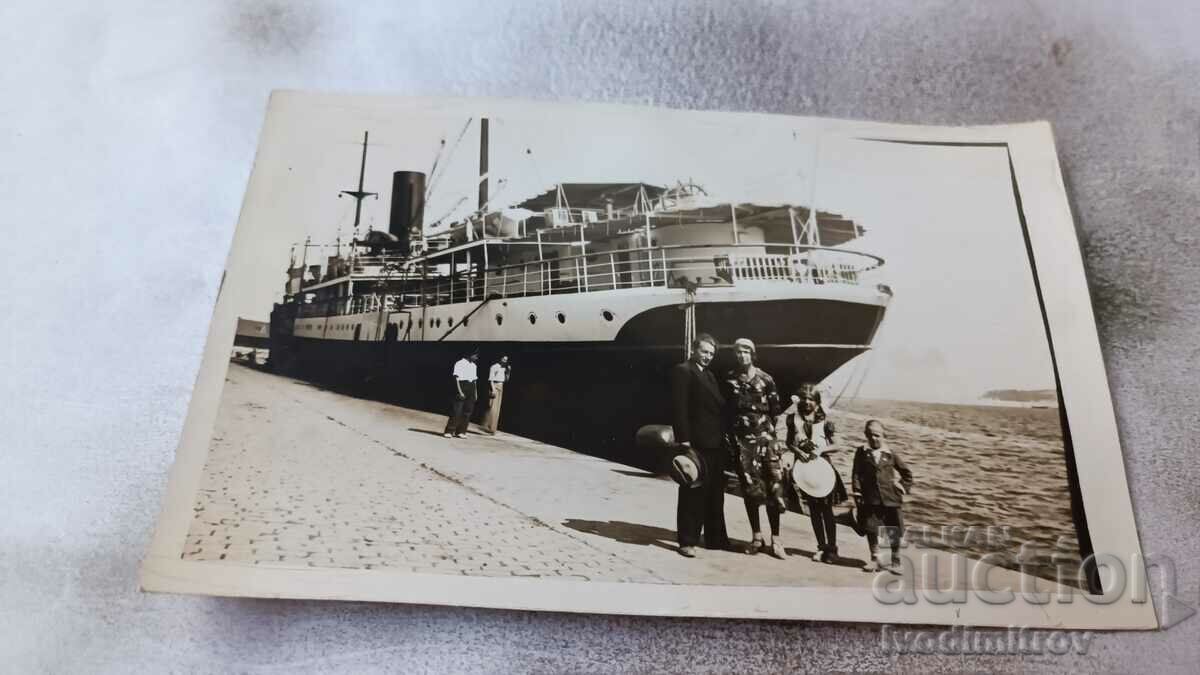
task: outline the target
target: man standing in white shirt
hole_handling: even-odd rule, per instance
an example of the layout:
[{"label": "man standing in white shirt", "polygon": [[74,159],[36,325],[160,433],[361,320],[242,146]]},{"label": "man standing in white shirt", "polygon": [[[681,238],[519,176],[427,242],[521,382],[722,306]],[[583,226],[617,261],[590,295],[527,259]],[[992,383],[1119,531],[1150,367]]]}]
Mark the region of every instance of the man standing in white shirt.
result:
[{"label": "man standing in white shirt", "polygon": [[497,431],[504,387],[509,378],[511,371],[508,358],[505,354],[499,361],[491,366],[488,377],[490,389],[489,394],[490,402],[488,410],[485,416],[483,425],[489,433],[494,435]]},{"label": "man standing in white shirt", "polygon": [[447,422],[443,435],[448,438],[452,437],[457,438],[465,437],[477,396],[476,391],[478,350],[474,350],[466,354],[454,364],[453,375],[456,397],[452,405],[452,412]]}]

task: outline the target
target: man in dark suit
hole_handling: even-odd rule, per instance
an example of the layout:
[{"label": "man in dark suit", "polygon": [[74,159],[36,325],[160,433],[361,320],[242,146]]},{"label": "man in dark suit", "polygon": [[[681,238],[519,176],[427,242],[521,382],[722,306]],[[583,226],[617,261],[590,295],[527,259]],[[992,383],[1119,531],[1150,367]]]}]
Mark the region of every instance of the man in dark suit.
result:
[{"label": "man in dark suit", "polygon": [[715,377],[709,368],[717,349],[717,342],[711,335],[701,333],[694,340],[691,359],[675,366],[671,372],[673,427],[676,442],[683,446],[692,448],[702,464],[700,484],[694,487],[680,486],[677,513],[677,532],[680,555],[694,558],[703,533],[704,547],[712,549],[730,549],[723,508],[727,452],[724,447],[725,433],[723,412],[725,401]]},{"label": "man in dark suit", "polygon": [[[852,477],[852,494],[856,502],[859,523],[866,535],[872,559],[866,566],[869,571],[895,570],[900,564],[899,549],[904,528],[902,510],[903,496],[909,493],[913,484],[913,475],[898,453],[887,445],[883,424],[876,420],[869,420],[864,429],[868,444],[858,447],[853,460]],[[878,551],[880,529],[888,533],[892,552],[890,565],[883,562]]]}]

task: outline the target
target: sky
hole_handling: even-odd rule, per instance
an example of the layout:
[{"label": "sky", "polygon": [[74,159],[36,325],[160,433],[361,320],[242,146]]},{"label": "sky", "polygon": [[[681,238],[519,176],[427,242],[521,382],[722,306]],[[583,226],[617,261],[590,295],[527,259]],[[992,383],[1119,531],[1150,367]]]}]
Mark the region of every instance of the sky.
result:
[{"label": "sky", "polygon": [[858,357],[826,382],[837,391],[851,377],[861,396],[949,402],[974,402],[988,389],[1048,389],[1054,386],[1048,348],[1011,187],[1006,151],[1002,148],[927,147],[860,140],[868,134],[848,123],[778,116],[697,114],[613,107],[571,107],[556,105],[278,94],[273,97],[227,269],[226,285],[240,316],[264,320],[281,295],[291,247],[310,235],[315,243],[351,238],[354,201],[337,193],[357,186],[363,131],[371,132],[363,187],[380,195],[364,201],[360,231],[387,228],[392,171],[437,169],[425,219],[460,215],[475,207],[479,149],[479,116],[489,116],[492,204],[514,204],[562,182],[643,181],[660,185],[693,179],[715,198],[743,202],[810,204],[848,216],[867,229],[867,235],[846,246],[881,256],[887,261],[877,276],[896,292],[870,354]]}]

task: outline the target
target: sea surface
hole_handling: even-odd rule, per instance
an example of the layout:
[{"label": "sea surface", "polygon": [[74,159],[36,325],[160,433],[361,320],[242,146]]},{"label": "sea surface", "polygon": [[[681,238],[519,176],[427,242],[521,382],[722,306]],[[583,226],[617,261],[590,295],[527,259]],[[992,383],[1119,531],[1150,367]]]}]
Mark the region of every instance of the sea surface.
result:
[{"label": "sea surface", "polygon": [[[1052,580],[1059,576],[1058,564],[1070,566],[1071,574],[1063,581],[1075,585],[1074,573],[1080,561],[1079,547],[1072,516],[1062,435],[1057,408],[968,405],[844,398],[828,416],[838,424],[838,445],[844,448],[833,459],[849,486],[852,448],[865,443],[863,428],[868,418],[882,421],[890,447],[899,452],[914,474],[914,487],[904,506],[905,523],[913,540],[932,534],[930,543],[936,548],[963,552],[973,557],[997,552],[1005,567],[1019,568],[1024,561],[1025,571]],[[990,540],[979,531],[942,534],[942,528],[955,526],[994,527]],[[1034,555],[1017,558],[1023,542],[1031,542]]]}]

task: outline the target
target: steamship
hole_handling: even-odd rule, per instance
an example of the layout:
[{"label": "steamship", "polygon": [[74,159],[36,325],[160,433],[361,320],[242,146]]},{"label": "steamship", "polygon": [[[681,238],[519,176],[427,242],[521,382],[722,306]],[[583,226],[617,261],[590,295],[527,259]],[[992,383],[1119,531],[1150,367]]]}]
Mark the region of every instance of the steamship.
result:
[{"label": "steamship", "polygon": [[[840,215],[791,204],[762,205],[716,200],[692,182],[663,186],[639,182],[561,183],[505,209],[490,209],[488,197],[488,120],[482,119],[478,210],[443,230],[424,226],[425,173],[394,171],[388,231],[370,231],[315,265],[308,259],[309,241],[289,265],[283,301],[274,305],[270,320],[270,363],[276,370],[340,388],[347,392],[439,412],[449,407],[453,361],[472,349],[480,350],[480,373],[505,354],[514,366],[501,417],[502,430],[639,465],[648,464],[632,445],[636,431],[642,424],[670,422],[667,369],[687,356],[690,341],[698,331],[710,333],[724,344],[745,336],[757,344],[757,361],[787,392],[802,382],[820,382],[845,362],[869,349],[893,293],[876,277],[884,259],[846,245],[863,235],[863,227]],[[365,133],[358,188],[341,193],[356,199],[356,226],[364,197],[376,196],[362,188],[368,137]],[[728,367],[732,355],[721,349],[715,368]]]}]

